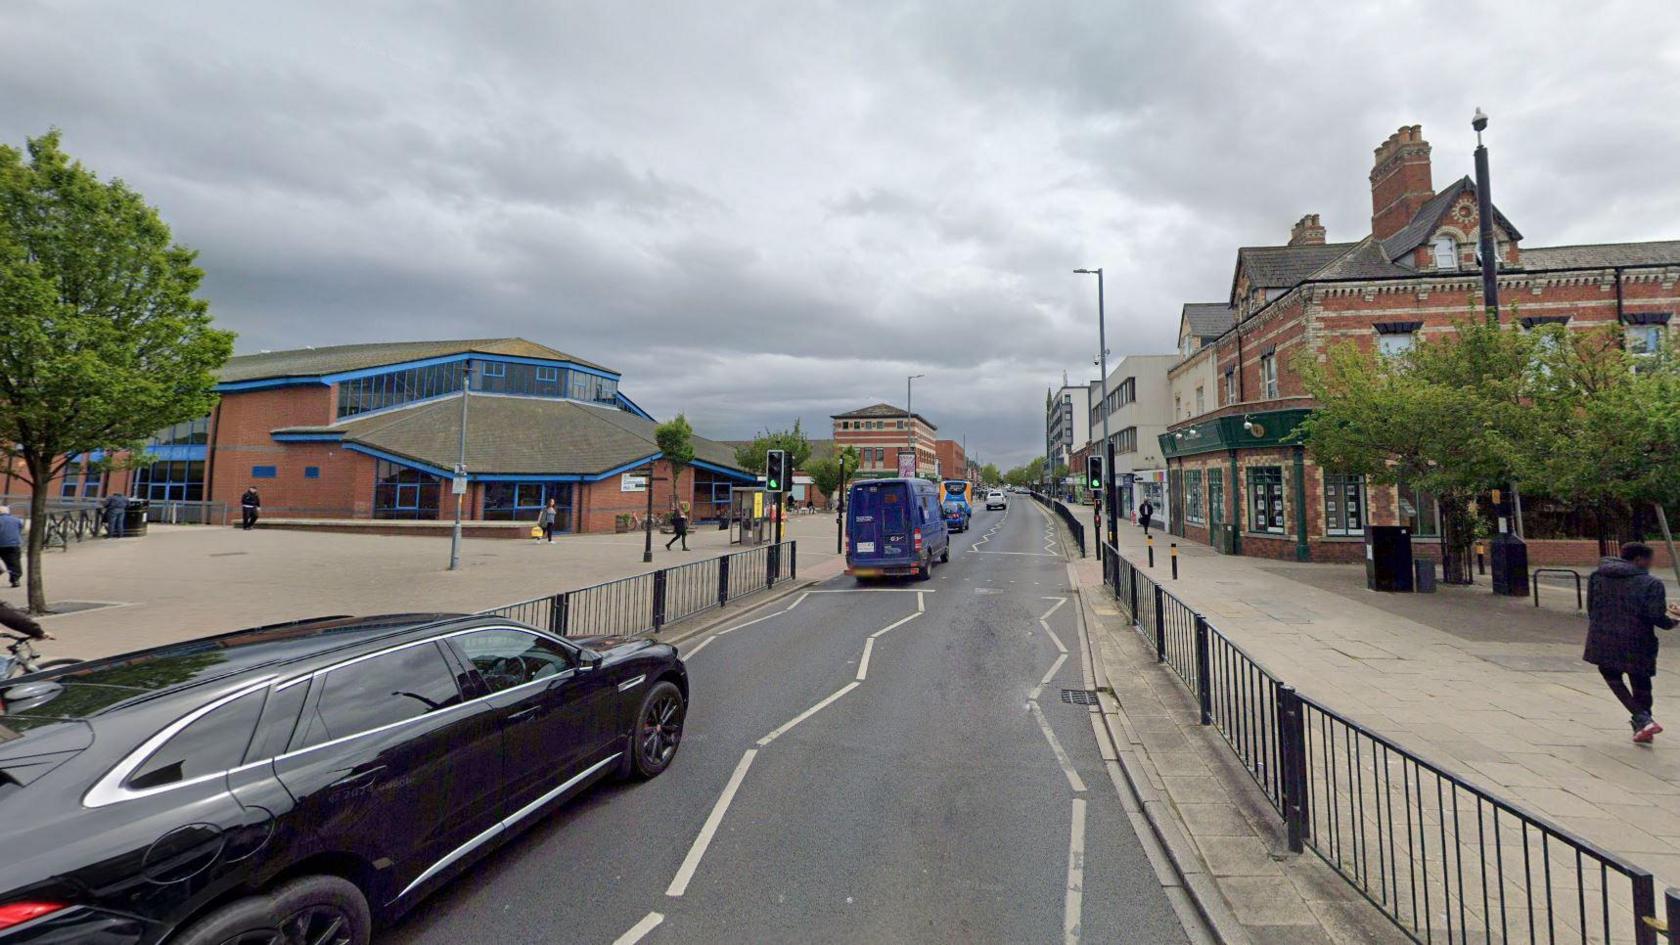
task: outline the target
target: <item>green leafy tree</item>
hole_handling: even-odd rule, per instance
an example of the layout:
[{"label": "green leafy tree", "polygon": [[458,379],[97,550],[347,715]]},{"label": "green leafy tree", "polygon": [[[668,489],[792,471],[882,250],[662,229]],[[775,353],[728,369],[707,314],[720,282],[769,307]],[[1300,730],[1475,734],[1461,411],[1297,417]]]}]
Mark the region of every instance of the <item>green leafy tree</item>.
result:
[{"label": "green leafy tree", "polygon": [[990,485],[1001,482],[1003,475],[995,464],[987,463],[980,469],[980,477],[983,483]]},{"label": "green leafy tree", "polygon": [[800,422],[796,421],[791,429],[782,431],[765,431],[759,434],[748,444],[736,449],[735,455],[738,467],[755,472],[762,472],[765,467],[766,453],[772,449],[782,449],[788,453],[791,469],[804,469],[811,456],[812,446],[802,430]]},{"label": "green leafy tree", "polygon": [[0,444],[33,488],[27,556],[29,609],[44,613],[46,598],[41,568],[49,482],[65,467],[67,457],[96,450],[137,450],[153,431],[208,414],[214,402],[214,373],[232,353],[233,334],[213,329],[207,301],[194,297],[203,275],[192,251],[174,243],[158,212],[118,179],[105,182],[60,150],[60,135],[55,131],[28,141],[25,150],[0,145]]},{"label": "green leafy tree", "polygon": [[655,430],[655,440],[670,468],[673,503],[677,503],[678,487],[681,474],[694,459],[693,429],[683,414],[679,413],[675,418],[657,426]]},{"label": "green leafy tree", "polygon": [[812,478],[817,491],[823,495],[832,497],[843,488],[847,479],[856,472],[860,462],[857,447],[847,445],[845,448],[809,461],[805,468]]}]

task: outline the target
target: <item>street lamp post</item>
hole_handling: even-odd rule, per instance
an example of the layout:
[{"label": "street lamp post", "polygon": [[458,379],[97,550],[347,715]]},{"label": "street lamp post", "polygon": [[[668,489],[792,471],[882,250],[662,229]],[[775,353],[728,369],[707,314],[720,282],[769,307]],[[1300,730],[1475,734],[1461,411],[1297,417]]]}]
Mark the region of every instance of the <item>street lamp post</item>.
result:
[{"label": "street lamp post", "polygon": [[838,454],[840,478],[836,504],[837,547],[836,554],[844,554],[844,526],[846,491],[847,479],[846,454],[842,448]]},{"label": "street lamp post", "polygon": [[455,505],[450,557],[449,570],[458,570],[460,566],[460,549],[462,534],[462,518],[466,464],[468,405],[468,390],[470,386],[471,364],[469,360],[463,362],[462,391],[460,401],[460,431],[458,447],[458,459],[451,484],[455,499]]},{"label": "street lamp post", "polygon": [[1100,375],[1098,388],[1102,406],[1103,445],[1102,455],[1102,497],[1100,508],[1107,514],[1109,522],[1109,543],[1118,546],[1117,511],[1114,495],[1114,450],[1110,438],[1107,380],[1107,357],[1103,270],[1099,267],[1094,269],[1076,269],[1075,273],[1096,275],[1098,284],[1099,331],[1099,353]]},{"label": "street lamp post", "polygon": [[1491,323],[1497,324],[1499,317],[1498,285],[1497,280],[1498,258],[1497,243],[1494,225],[1488,153],[1481,136],[1488,123],[1488,117],[1478,107],[1471,123],[1477,138],[1474,160],[1477,183],[1478,215],[1480,219],[1479,236],[1485,314]]},{"label": "street lamp post", "polygon": [[909,450],[912,458],[912,479],[919,475],[919,460],[916,453],[914,418],[912,402],[912,383],[914,379],[923,378],[926,374],[915,374],[907,377],[907,423]]}]

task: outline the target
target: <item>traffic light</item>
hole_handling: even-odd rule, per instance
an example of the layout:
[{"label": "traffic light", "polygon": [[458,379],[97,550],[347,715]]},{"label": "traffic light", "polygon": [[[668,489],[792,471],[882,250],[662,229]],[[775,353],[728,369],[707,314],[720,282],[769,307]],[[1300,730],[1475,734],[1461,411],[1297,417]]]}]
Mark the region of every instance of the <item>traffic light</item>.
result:
[{"label": "traffic light", "polygon": [[1087,459],[1087,483],[1089,489],[1102,489],[1102,457],[1098,455],[1089,455]]},{"label": "traffic light", "polygon": [[791,471],[788,467],[788,458],[785,450],[773,449],[767,451],[766,460],[766,490],[770,492],[784,492],[789,491],[791,484]]}]

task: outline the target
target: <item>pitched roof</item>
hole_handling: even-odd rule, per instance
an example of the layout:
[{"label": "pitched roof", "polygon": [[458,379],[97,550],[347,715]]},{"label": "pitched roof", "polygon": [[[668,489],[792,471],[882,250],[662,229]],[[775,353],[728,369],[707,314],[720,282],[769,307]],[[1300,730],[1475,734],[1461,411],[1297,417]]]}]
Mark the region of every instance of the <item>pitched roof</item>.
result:
[{"label": "pitched roof", "polygon": [[[1461,194],[1475,192],[1475,184],[1469,176],[1464,176],[1438,192],[1417,211],[1411,221],[1397,233],[1380,242],[1388,260],[1397,260],[1429,240],[1452,205]],[[1521,234],[1495,205],[1493,209],[1496,223],[1513,240],[1521,240]]]},{"label": "pitched roof", "polygon": [[1246,271],[1249,276],[1250,285],[1255,288],[1290,288],[1357,245],[1353,243],[1326,243],[1297,245],[1246,247],[1239,248],[1237,267],[1233,276],[1231,302],[1235,303],[1236,274]]},{"label": "pitched roof", "polygon": [[1414,274],[1414,270],[1407,269],[1391,261],[1379,242],[1367,236],[1341,256],[1333,260],[1312,274],[1311,278],[1318,279],[1349,278],[1362,278]]},{"label": "pitched roof", "polygon": [[1234,310],[1228,303],[1218,302],[1216,303],[1185,303],[1182,308],[1182,320],[1188,324],[1192,336],[1198,338],[1211,338],[1219,336],[1232,327],[1235,316]]},{"label": "pitched roof", "polygon": [[[598,475],[660,452],[653,433],[658,424],[622,410],[559,399],[472,394],[468,402],[467,470],[474,474],[530,474],[535,478],[557,475]],[[441,469],[452,469],[459,453],[460,403],[453,397],[421,402],[408,408],[351,418],[335,425],[280,428],[274,434],[340,433],[344,443],[358,444]],[[731,446],[697,436],[693,438],[695,459],[739,471]]]},{"label": "pitched roof", "polygon": [[[831,415],[831,419],[886,418],[905,418],[906,410],[884,403],[878,403],[857,410]],[[932,430],[938,427],[919,413],[914,416],[928,425]]]},{"label": "pitched roof", "polygon": [[223,383],[275,378],[313,377],[432,358],[472,353],[564,361],[611,372],[608,368],[542,345],[519,338],[397,342],[345,345],[266,352],[234,356],[220,371],[218,379]]},{"label": "pitched roof", "polygon": [[1646,242],[1523,248],[1521,252],[1524,268],[1531,269],[1661,264],[1680,264],[1680,241],[1654,241]]}]

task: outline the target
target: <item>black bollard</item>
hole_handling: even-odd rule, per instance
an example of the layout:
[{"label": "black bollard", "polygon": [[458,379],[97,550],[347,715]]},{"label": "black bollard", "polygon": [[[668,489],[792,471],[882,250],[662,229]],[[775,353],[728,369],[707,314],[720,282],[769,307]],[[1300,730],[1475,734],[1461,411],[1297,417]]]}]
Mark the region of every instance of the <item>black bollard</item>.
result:
[{"label": "black bollard", "polygon": [[1155,564],[1153,540],[1153,536],[1146,536],[1146,540],[1148,553],[1148,567],[1153,568]]},{"label": "black bollard", "polygon": [[1175,541],[1170,544],[1171,574],[1173,580],[1178,580],[1178,547]]}]

